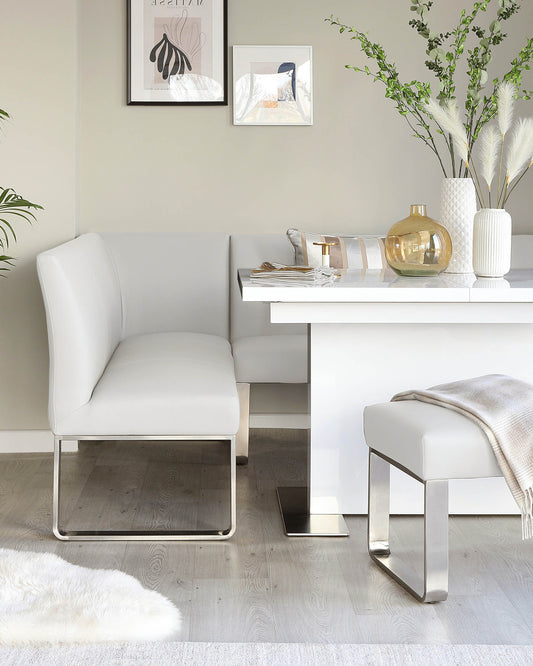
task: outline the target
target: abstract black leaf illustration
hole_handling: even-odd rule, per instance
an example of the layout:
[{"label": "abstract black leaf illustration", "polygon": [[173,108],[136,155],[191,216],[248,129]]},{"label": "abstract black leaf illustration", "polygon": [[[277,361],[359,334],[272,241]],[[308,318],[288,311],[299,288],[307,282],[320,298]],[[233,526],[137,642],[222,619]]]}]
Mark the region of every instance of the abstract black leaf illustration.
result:
[{"label": "abstract black leaf illustration", "polygon": [[165,32],[162,38],[152,49],[149,56],[151,62],[157,62],[157,70],[161,73],[164,80],[173,75],[182,75],[185,71],[185,66],[190,72],[192,68],[191,64],[186,54],[169,40]]}]

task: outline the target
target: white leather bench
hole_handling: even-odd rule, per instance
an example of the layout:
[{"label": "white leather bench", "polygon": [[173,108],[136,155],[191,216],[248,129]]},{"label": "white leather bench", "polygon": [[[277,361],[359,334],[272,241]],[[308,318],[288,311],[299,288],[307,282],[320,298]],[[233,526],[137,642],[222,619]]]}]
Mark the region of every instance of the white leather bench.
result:
[{"label": "white leather bench", "polygon": [[50,370],[49,413],[50,425],[56,439],[53,531],[60,539],[141,538],[229,538],[235,529],[235,452],[231,456],[231,527],[216,534],[105,534],[75,531],[62,531],[59,506],[61,445],[64,440],[129,438],[186,439],[228,439],[243,463],[248,458],[249,396],[250,384],[307,383],[307,340],[305,326],[270,325],[268,304],[242,303],[237,280],[237,268],[259,266],[264,260],[294,263],[294,252],[286,234],[239,234],[231,236],[217,233],[90,233],[38,256],[38,269],[47,313],[51,366]]},{"label": "white leather bench", "polygon": [[[39,255],[37,264],[46,309],[50,352],[49,420],[55,437],[53,525],[54,532],[59,539],[228,539],[235,531],[235,436],[239,426],[239,405],[229,335],[229,236],[225,234],[120,234],[87,234]],[[62,441],[80,439],[93,440],[134,439],[226,441],[229,448],[230,504],[230,525],[214,530],[191,532],[180,531],[136,532],[63,531],[60,522],[60,466]],[[201,249],[201,260],[188,250],[195,247]]]}]

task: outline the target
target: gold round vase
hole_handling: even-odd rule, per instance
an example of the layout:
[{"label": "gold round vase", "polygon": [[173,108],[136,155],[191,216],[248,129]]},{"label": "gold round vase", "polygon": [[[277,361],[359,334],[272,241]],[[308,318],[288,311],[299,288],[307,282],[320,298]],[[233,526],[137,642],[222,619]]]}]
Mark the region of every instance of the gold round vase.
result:
[{"label": "gold round vase", "polygon": [[450,236],[445,227],[426,215],[426,205],[422,204],[411,205],[410,216],[394,224],[388,232],[385,243],[385,252],[388,263],[399,275],[412,276],[429,276],[436,275],[446,269],[450,261],[452,253],[452,245]]}]

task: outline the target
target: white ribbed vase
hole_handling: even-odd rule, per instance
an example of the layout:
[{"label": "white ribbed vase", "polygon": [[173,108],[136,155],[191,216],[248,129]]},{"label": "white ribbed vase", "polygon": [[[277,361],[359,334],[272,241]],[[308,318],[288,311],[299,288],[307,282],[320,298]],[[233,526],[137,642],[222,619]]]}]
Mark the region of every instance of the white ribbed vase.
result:
[{"label": "white ribbed vase", "polygon": [[482,209],[474,215],[473,256],[473,265],[475,274],[482,277],[500,278],[509,272],[511,259],[511,245],[512,223],[510,214],[503,209]]},{"label": "white ribbed vase", "polygon": [[445,273],[473,273],[472,256],[473,230],[473,219],[477,209],[474,185],[471,178],[446,178],[442,181],[440,205],[440,222],[449,232],[452,242],[452,257]]}]

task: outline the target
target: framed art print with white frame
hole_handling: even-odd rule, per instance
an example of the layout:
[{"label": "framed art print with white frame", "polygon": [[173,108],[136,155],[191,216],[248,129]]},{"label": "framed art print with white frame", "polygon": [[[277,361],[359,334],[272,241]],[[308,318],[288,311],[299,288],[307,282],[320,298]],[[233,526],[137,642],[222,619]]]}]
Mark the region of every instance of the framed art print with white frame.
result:
[{"label": "framed art print with white frame", "polygon": [[200,105],[227,105],[227,0],[128,0],[128,104],[177,104]]},{"label": "framed art print with white frame", "polygon": [[235,125],[313,125],[312,46],[248,46],[240,45],[233,47],[233,120]]}]

